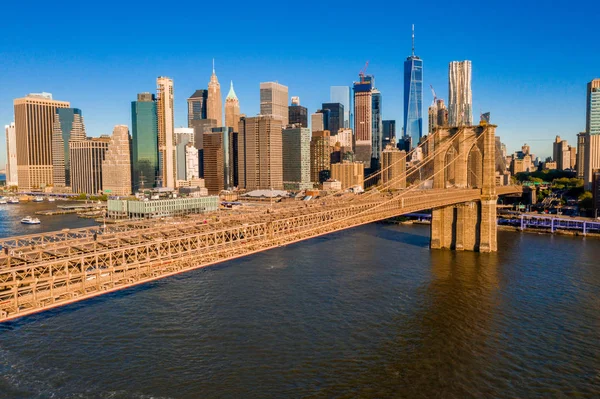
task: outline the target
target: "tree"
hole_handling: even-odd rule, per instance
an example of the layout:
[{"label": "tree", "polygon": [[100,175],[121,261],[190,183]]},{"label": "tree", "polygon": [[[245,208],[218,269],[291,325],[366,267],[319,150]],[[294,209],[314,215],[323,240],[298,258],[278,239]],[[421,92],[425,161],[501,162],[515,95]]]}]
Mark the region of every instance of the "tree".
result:
[{"label": "tree", "polygon": [[588,210],[593,208],[593,196],[591,192],[589,191],[585,191],[584,193],[579,196],[579,206],[580,208]]}]

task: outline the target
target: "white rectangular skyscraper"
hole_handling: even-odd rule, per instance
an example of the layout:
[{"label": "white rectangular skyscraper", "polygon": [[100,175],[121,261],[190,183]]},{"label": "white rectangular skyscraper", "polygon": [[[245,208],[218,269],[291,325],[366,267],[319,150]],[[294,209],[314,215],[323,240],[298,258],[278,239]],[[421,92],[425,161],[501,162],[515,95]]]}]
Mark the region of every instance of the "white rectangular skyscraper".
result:
[{"label": "white rectangular skyscraper", "polygon": [[18,186],[17,161],[17,156],[16,133],[15,124],[13,121],[11,124],[5,126],[6,134],[6,147],[7,153],[6,176],[6,184],[8,187],[13,186]]}]

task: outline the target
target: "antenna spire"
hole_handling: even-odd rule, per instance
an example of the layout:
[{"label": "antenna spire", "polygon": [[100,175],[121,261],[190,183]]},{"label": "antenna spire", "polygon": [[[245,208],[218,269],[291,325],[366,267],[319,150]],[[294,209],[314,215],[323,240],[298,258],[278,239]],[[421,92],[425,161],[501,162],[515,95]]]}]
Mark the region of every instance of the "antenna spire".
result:
[{"label": "antenna spire", "polygon": [[413,58],[415,54],[415,39],[414,28],[414,24],[412,24],[412,54]]},{"label": "antenna spire", "polygon": [[[212,61],[213,67],[213,74],[215,74],[215,62],[213,57]],[[413,51],[414,53],[414,50]]]}]

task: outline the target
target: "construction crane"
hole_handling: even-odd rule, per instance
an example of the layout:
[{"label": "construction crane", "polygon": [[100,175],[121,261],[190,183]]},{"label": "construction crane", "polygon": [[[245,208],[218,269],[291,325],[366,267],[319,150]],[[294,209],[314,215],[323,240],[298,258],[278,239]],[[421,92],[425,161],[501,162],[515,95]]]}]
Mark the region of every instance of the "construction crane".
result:
[{"label": "construction crane", "polygon": [[361,79],[361,81],[363,81],[369,64],[369,61],[366,61],[364,68],[359,72],[359,76]]},{"label": "construction crane", "polygon": [[434,89],[432,85],[430,85],[430,88],[432,92],[433,96],[433,104],[434,106],[437,102],[437,97]]}]

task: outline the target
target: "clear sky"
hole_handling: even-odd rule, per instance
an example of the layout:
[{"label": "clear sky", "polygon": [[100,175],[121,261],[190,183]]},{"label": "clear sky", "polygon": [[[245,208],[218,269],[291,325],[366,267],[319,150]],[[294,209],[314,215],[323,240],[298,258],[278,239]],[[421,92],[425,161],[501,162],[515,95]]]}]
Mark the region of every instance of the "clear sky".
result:
[{"label": "clear sky", "polygon": [[[439,97],[448,98],[447,68],[450,60],[472,60],[474,115],[490,110],[499,135],[512,152],[527,142],[537,156],[551,156],[551,142],[557,134],[575,144],[575,135],[585,129],[585,84],[600,75],[600,50],[598,26],[600,7],[596,1],[555,2],[521,1],[373,1],[235,1],[171,1],[156,5],[149,1],[81,1],[69,4],[35,0],[3,4],[0,28],[0,122],[2,126],[13,120],[13,100],[30,92],[49,92],[83,111],[88,136],[109,134],[115,124],[131,124],[130,103],[138,92],[155,92],[157,75],[175,79],[175,126],[186,126],[186,99],[197,89],[206,88],[210,75],[213,56],[224,100],[232,79],[244,114],[255,115],[259,110],[259,82],[277,81],[288,86],[290,96],[298,96],[311,113],[328,101],[330,85],[351,85],[366,60],[383,97],[383,119],[395,119],[399,128],[402,124],[403,61],[411,52],[411,23],[416,27],[416,54],[424,60],[424,127],[426,131],[427,108],[433,99],[428,85],[433,85]],[[5,136],[2,130],[0,142],[0,170],[5,165]]]}]

